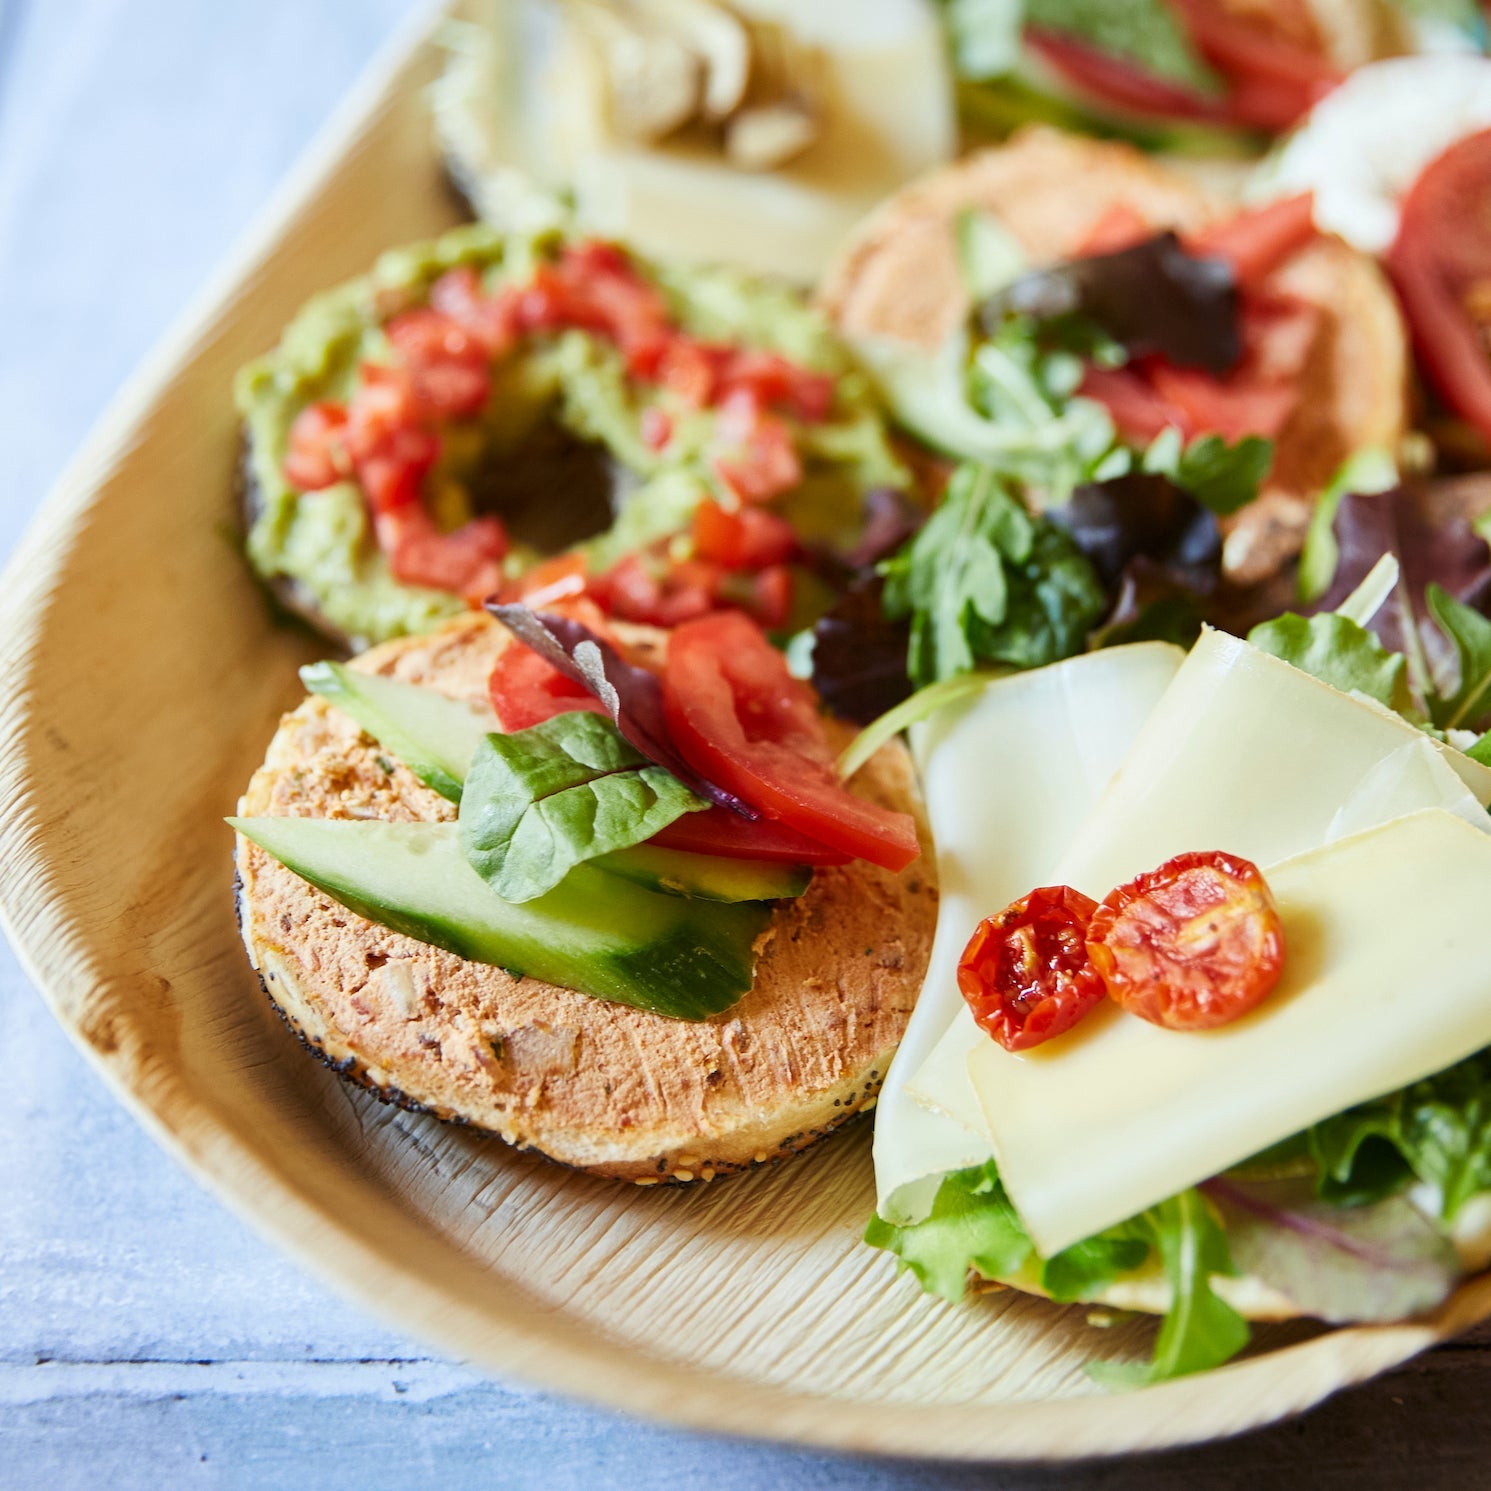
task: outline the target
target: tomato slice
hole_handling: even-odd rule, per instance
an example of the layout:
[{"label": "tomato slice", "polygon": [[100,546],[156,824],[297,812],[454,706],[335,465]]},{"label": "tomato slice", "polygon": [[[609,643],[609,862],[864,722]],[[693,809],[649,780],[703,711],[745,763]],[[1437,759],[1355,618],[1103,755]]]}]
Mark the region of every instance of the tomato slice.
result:
[{"label": "tomato slice", "polygon": [[856,797],[839,784],[812,690],[789,674],[785,661],[755,624],[738,612],[720,612],[680,626],[671,637],[663,677],[665,715],[676,744],[691,766],[767,815],[822,843],[898,872],[920,853],[913,819]]},{"label": "tomato slice", "polygon": [[1097,903],[1069,886],[1040,888],[980,923],[966,947],[957,968],[957,983],[979,1026],[1009,1052],[1029,1049],[1068,1031],[1105,998],[1106,989],[1086,950],[1087,930]]},{"label": "tomato slice", "polygon": [[657,846],[727,857],[818,865],[837,865],[849,863],[852,856],[811,839],[782,823],[765,818],[752,822],[723,808],[714,807],[702,812],[685,814],[649,840]]},{"label": "tomato slice", "polygon": [[1175,84],[1165,81],[1058,30],[1027,26],[1024,40],[1038,55],[1080,90],[1098,101],[1143,114],[1167,118],[1204,119],[1220,117],[1221,112],[1216,102]]},{"label": "tomato slice", "polygon": [[1314,218],[1314,193],[1305,192],[1246,211],[1185,237],[1185,249],[1192,255],[1221,258],[1229,263],[1239,284],[1256,285],[1319,235]]},{"label": "tomato slice", "polygon": [[543,722],[557,714],[577,710],[607,714],[605,707],[593,694],[555,668],[527,646],[514,642],[502,650],[489,678],[489,694],[492,705],[504,732],[515,732]]},{"label": "tomato slice", "polygon": [[1263,875],[1251,861],[1221,852],[1183,853],[1111,892],[1093,914],[1087,932],[1087,950],[1109,996],[1124,1009],[1168,1030],[1205,1030],[1234,1021],[1256,1006],[1276,986],[1283,968],[1284,942],[1281,919]]},{"label": "tomato slice", "polygon": [[1450,409],[1491,440],[1491,352],[1487,340],[1491,278],[1491,237],[1487,231],[1486,204],[1491,198],[1491,129],[1457,141],[1425,168],[1403,201],[1398,235],[1387,256],[1387,267],[1402,302],[1423,371]]}]

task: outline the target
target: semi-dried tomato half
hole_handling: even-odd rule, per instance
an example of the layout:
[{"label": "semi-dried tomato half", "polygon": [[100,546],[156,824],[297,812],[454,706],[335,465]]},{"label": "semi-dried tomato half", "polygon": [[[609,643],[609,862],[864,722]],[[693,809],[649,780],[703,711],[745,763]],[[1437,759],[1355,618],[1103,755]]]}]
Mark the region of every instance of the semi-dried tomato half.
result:
[{"label": "semi-dried tomato half", "polygon": [[1069,886],[1039,888],[978,925],[958,964],[957,983],[979,1026],[1008,1051],[1027,1050],[1069,1030],[1105,997],[1105,988],[1089,957],[1085,938],[1097,903]]},{"label": "semi-dried tomato half", "polygon": [[1203,1030],[1229,1023],[1251,1010],[1275,988],[1281,974],[1285,950],[1281,920],[1267,883],[1255,864],[1238,856],[1212,851],[1181,854],[1111,892],[1093,914],[1087,930],[1087,953],[1109,996],[1125,1010],[1170,1030]]}]

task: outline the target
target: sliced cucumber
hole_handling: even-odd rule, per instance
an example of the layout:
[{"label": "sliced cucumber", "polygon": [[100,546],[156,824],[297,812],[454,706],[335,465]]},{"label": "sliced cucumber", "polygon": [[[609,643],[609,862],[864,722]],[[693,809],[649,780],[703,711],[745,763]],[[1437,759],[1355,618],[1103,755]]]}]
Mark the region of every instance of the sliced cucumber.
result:
[{"label": "sliced cucumber", "polygon": [[599,869],[659,892],[702,900],[729,903],[795,898],[805,892],[812,877],[812,867],[709,855],[641,844],[597,857],[591,863]]},{"label": "sliced cucumber", "polygon": [[483,736],[497,728],[495,716],[425,686],[404,683],[325,660],[302,668],[300,676],[307,689],[335,704],[387,750],[398,757],[422,782],[452,801],[459,801],[472,757]]},{"label": "sliced cucumber", "polygon": [[699,1020],[728,1008],[752,985],[754,942],[772,914],[765,904],[726,905],[659,894],[589,866],[577,866],[554,891],[518,906],[498,897],[466,863],[455,824],[263,817],[227,821],[291,870],[361,916],[466,958],[673,1018]]}]

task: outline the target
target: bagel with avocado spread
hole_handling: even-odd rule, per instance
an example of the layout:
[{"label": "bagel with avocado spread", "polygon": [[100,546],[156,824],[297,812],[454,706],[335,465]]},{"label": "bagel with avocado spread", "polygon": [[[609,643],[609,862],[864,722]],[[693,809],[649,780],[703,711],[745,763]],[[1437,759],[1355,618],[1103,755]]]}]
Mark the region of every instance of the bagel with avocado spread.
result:
[{"label": "bagel with avocado spread", "polygon": [[787,287],[724,270],[656,267],[609,243],[508,235],[476,224],[383,255],[368,274],[312,299],[287,328],[276,348],[240,371],[235,392],[246,438],[242,472],[249,562],[283,602],[334,638],[356,646],[424,630],[501,587],[567,585],[580,575],[611,586],[622,619],[668,624],[712,605],[721,591],[774,628],[794,615],[795,560],[803,546],[853,540],[867,491],[908,482],[890,447],[870,388],[824,320]]},{"label": "bagel with avocado spread", "polygon": [[[935,873],[916,852],[920,811],[909,757],[899,743],[881,750],[844,788],[828,765],[846,730],[818,715],[814,698],[742,613],[716,613],[668,633],[610,624],[586,601],[554,613],[502,608],[526,642],[487,615],[468,615],[305,674],[316,693],[284,718],[238,809],[237,888],[242,937],[271,1001],[306,1044],[345,1077],[385,1099],[463,1123],[571,1166],[642,1184],[712,1179],[800,1150],[873,1103],[925,972],[937,908]],[[528,644],[558,637],[581,664],[603,657],[615,712]],[[634,737],[674,763],[683,780],[631,750]]]}]

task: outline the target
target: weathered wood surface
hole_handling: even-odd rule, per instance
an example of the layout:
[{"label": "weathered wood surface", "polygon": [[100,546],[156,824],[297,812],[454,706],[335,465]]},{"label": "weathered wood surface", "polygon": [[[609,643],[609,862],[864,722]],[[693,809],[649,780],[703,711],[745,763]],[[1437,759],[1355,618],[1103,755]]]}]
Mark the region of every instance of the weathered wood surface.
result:
[{"label": "weathered wood surface", "polygon": [[[1101,1466],[990,1470],[845,1460],[670,1432],[478,1379],[338,1304],[225,1215],[154,1149],[66,1044],[8,956],[0,967],[0,999],[15,1127],[0,1163],[0,1486],[385,1484],[394,1465],[401,1485],[530,1484],[788,1485],[1121,1487],[1283,1484],[1477,1485],[1491,1440],[1479,1407],[1491,1373],[1484,1332],[1337,1399],[1305,1418],[1226,1445]],[[0,319],[7,331],[0,375],[9,460],[0,469],[0,538],[8,551],[44,487],[106,397],[216,259],[403,4],[190,3],[11,0],[0,11]]]}]

